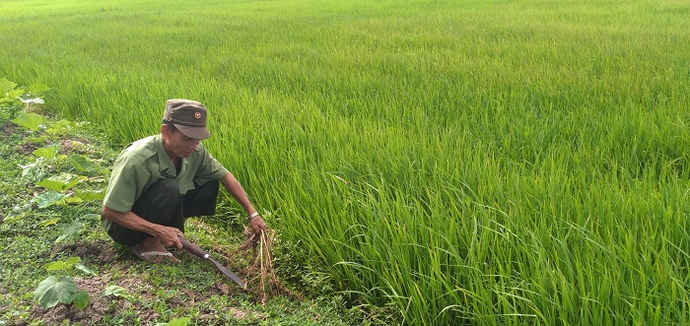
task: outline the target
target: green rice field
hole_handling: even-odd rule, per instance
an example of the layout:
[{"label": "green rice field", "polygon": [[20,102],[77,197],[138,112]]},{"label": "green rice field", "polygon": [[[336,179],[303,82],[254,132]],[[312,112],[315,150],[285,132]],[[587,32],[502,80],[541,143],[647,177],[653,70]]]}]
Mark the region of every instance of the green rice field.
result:
[{"label": "green rice field", "polygon": [[55,112],[99,125],[119,145],[157,132],[167,98],[192,98],[208,105],[212,137],[203,143],[242,183],[269,226],[316,258],[335,291],[346,294],[352,304],[387,310],[396,323],[410,325],[682,325],[690,324],[690,110],[690,2],[682,0],[401,0],[397,1],[275,0],[118,0],[5,0],[0,3],[0,76],[21,84],[42,83],[53,88],[46,101]]}]

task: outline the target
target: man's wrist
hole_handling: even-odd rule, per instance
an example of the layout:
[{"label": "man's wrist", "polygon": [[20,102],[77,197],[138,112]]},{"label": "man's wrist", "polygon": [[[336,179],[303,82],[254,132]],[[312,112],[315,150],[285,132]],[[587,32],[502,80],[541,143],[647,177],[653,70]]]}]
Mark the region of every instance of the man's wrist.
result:
[{"label": "man's wrist", "polygon": [[257,211],[252,212],[254,213],[249,214],[247,220],[250,221],[256,217],[260,215]]}]

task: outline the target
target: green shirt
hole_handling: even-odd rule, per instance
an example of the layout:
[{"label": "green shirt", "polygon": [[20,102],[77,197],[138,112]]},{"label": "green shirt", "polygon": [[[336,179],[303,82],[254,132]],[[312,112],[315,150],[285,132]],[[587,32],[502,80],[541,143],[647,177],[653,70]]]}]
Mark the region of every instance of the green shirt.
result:
[{"label": "green shirt", "polygon": [[165,150],[162,139],[160,134],[139,140],[131,144],[121,152],[115,162],[108,184],[103,205],[113,210],[125,213],[131,210],[135,201],[154,183],[165,178],[175,178],[178,182],[180,194],[185,194],[188,190],[195,189],[195,184],[202,184],[209,181],[223,179],[229,171],[219,163],[216,159],[211,156],[202,143],[198,144],[194,152],[190,157],[181,159],[181,170],[178,174],[174,165]]}]

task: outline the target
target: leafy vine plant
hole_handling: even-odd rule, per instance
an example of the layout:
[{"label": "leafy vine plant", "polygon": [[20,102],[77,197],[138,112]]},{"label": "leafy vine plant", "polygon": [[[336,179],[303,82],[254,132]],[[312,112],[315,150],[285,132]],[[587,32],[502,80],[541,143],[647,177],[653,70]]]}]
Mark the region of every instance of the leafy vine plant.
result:
[{"label": "leafy vine plant", "polygon": [[33,104],[43,104],[44,102],[42,95],[51,89],[43,84],[33,84],[27,87],[22,87],[15,83],[4,78],[0,79],[0,107],[4,119],[15,119],[22,110],[27,106]]},{"label": "leafy vine plant", "polygon": [[[36,205],[38,209],[47,209],[53,205],[62,206],[82,203],[86,201],[99,200],[103,198],[103,190],[73,189],[78,185],[89,181],[88,175],[100,175],[99,166],[87,156],[73,152],[66,154],[60,151],[61,138],[78,128],[78,124],[65,120],[49,122],[42,116],[31,111],[31,106],[45,103],[40,96],[49,90],[45,85],[36,84],[25,88],[3,78],[0,82],[0,122],[8,121],[28,131],[31,136],[26,138],[30,142],[47,144],[34,150],[29,157],[33,161],[21,166],[22,170],[22,178],[44,190],[36,192],[34,199],[23,205],[16,205],[1,222],[12,222],[18,220],[31,213]],[[78,289],[73,279],[74,269],[90,275],[97,275],[92,271],[86,268],[79,257],[70,257],[65,260],[58,260],[44,265],[45,269],[54,273],[41,282],[33,293],[33,298],[45,309],[50,309],[59,304],[73,305],[80,310],[88,306],[89,296],[87,291]],[[86,222],[97,222],[101,218],[96,214],[87,214],[78,218],[71,218],[71,223],[58,224],[62,217],[52,218],[42,221],[40,225],[46,227],[57,225],[63,233],[55,239],[56,243],[79,234]],[[111,294],[116,295],[124,293],[124,289],[110,288]],[[65,169],[79,174],[68,173]]]},{"label": "leafy vine plant", "polygon": [[[76,189],[75,187],[89,182],[93,179],[98,180],[102,173],[96,161],[87,156],[73,152],[66,154],[60,151],[60,138],[79,128],[78,123],[63,120],[55,122],[49,122],[41,115],[32,112],[32,106],[43,104],[42,95],[51,88],[37,83],[24,88],[2,77],[0,81],[0,122],[8,121],[26,130],[33,136],[26,139],[31,142],[47,144],[34,150],[30,157],[32,161],[20,166],[22,170],[21,177],[43,190],[37,192],[31,202],[16,206],[2,219],[0,223],[17,221],[33,211],[35,206],[39,209],[48,209],[52,206],[63,206],[103,199],[103,189]],[[45,269],[53,274],[45,278],[33,292],[33,298],[45,309],[50,309],[60,304],[72,305],[81,311],[89,305],[89,292],[78,288],[74,280],[75,269],[88,275],[97,275],[83,264],[80,257],[70,257],[64,260],[58,260],[43,265]],[[49,227],[55,225],[62,230],[55,243],[78,236],[86,223],[98,222],[101,217],[97,214],[86,214],[78,218],[72,218],[71,223],[58,224],[62,217],[50,218],[41,222],[40,226]],[[115,285],[105,288],[104,295],[119,297],[131,300],[132,296],[122,287]],[[172,319],[167,323],[156,325],[185,326],[190,322],[190,317]],[[91,179],[86,175],[97,176]]]},{"label": "leafy vine plant", "polygon": [[[44,309],[49,309],[60,303],[69,305],[72,304],[76,307],[81,310],[85,308],[89,301],[89,294],[84,290],[78,290],[74,280],[68,275],[61,275],[60,278],[53,276],[49,276],[41,282],[33,294],[34,300],[38,301]],[[95,273],[84,266],[79,257],[70,257],[64,261],[60,260],[45,265],[44,267],[49,271],[59,271],[68,274],[76,268],[90,275],[95,275]]]}]

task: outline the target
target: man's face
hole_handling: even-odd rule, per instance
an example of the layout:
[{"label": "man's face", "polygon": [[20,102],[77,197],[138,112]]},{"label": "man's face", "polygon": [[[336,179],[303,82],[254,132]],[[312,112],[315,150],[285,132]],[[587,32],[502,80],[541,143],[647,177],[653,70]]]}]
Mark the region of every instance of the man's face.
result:
[{"label": "man's face", "polygon": [[167,125],[162,125],[162,131],[165,149],[171,159],[175,159],[176,157],[185,158],[190,157],[201,140],[190,138],[188,137],[178,130],[173,130]]}]

